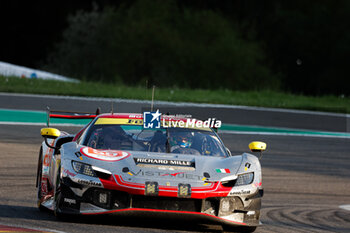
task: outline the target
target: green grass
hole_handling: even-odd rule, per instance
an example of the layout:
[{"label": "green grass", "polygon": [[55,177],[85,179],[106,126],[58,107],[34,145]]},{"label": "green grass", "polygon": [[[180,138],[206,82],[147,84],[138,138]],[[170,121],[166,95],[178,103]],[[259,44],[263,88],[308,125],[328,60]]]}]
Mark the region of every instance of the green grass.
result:
[{"label": "green grass", "polygon": [[[311,110],[333,112],[350,113],[350,97],[345,97],[327,96],[315,97],[291,94],[273,91],[241,91],[219,90],[203,90],[199,89],[193,90],[189,89],[167,88],[156,88],[155,95],[155,100],[160,100],[178,102],[192,102],[236,105],[259,106],[264,107],[281,108]],[[0,92],[26,93],[64,95],[100,97],[151,100],[151,96],[152,90],[144,87],[133,87],[120,84],[106,84],[95,82],[68,83],[56,81],[49,81],[34,79],[8,78],[0,76]]]}]

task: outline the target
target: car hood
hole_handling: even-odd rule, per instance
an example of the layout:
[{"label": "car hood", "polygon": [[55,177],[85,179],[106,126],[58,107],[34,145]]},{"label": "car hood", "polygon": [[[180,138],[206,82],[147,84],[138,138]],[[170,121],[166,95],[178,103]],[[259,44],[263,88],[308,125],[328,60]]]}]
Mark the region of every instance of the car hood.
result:
[{"label": "car hood", "polygon": [[233,180],[242,163],[242,155],[226,157],[221,157],[166,153],[160,153],[136,151],[96,150],[85,146],[73,145],[73,143],[69,143],[63,147],[65,159],[70,159],[89,164],[99,168],[105,169],[115,175],[120,176],[125,180],[132,182],[143,183],[146,181],[156,181],[166,185],[174,185],[180,182],[193,183],[203,183],[204,180],[209,181],[220,181],[222,178],[230,176]]}]

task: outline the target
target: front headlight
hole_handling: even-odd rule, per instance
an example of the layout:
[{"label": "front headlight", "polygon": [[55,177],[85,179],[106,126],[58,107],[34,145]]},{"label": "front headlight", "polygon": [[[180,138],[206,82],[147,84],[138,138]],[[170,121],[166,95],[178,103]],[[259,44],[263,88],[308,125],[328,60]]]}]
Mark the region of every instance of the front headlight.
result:
[{"label": "front headlight", "polygon": [[72,161],[72,166],[75,171],[80,174],[83,174],[88,176],[97,177],[91,165],[75,161]]},{"label": "front headlight", "polygon": [[252,183],[254,178],[254,173],[252,172],[253,173],[249,173],[238,175],[237,182],[236,180],[235,186],[237,186],[246,185]]}]

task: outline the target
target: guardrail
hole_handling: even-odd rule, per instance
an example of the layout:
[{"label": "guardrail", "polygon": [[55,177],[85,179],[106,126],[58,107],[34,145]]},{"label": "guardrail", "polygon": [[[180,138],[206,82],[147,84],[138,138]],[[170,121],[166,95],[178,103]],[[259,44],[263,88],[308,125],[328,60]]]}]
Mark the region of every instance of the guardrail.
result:
[{"label": "guardrail", "polygon": [[55,74],[44,71],[34,69],[16,65],[4,62],[0,62],[0,75],[11,77],[34,78],[49,80],[54,80],[68,82],[79,82],[78,80]]}]

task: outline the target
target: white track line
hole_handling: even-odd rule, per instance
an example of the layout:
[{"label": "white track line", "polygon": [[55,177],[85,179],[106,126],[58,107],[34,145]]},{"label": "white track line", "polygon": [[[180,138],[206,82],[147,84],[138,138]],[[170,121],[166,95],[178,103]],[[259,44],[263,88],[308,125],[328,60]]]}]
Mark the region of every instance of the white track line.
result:
[{"label": "white track line", "polygon": [[340,205],[339,208],[349,211],[350,211],[350,205]]},{"label": "white track line", "polygon": [[[180,102],[158,101],[154,101],[154,105],[162,105],[182,107],[190,107],[213,108],[235,109],[250,110],[258,111],[281,112],[298,114],[321,115],[328,116],[345,117],[350,118],[350,114],[331,113],[318,111],[296,110],[291,109],[271,108],[260,107],[244,106],[236,105],[214,104],[197,103],[187,102]],[[132,103],[143,104],[148,105],[152,102],[148,100],[139,100],[129,99],[113,98],[91,97],[64,96],[50,95],[29,94],[13,93],[6,93],[0,92],[0,96],[5,96],[28,97],[39,98],[62,99],[69,100],[92,101],[99,101],[119,103]]]},{"label": "white track line", "polygon": [[39,113],[47,113],[47,111],[39,110],[23,109],[14,109],[4,108],[0,108],[0,111],[4,110],[7,111],[20,112],[24,112]]},{"label": "white track line", "polygon": [[12,224],[0,222],[1,225],[12,227],[25,228],[30,230],[34,230],[46,232],[61,233],[67,233],[63,231],[54,230],[46,228],[36,227],[30,227],[26,225],[18,224]]}]

